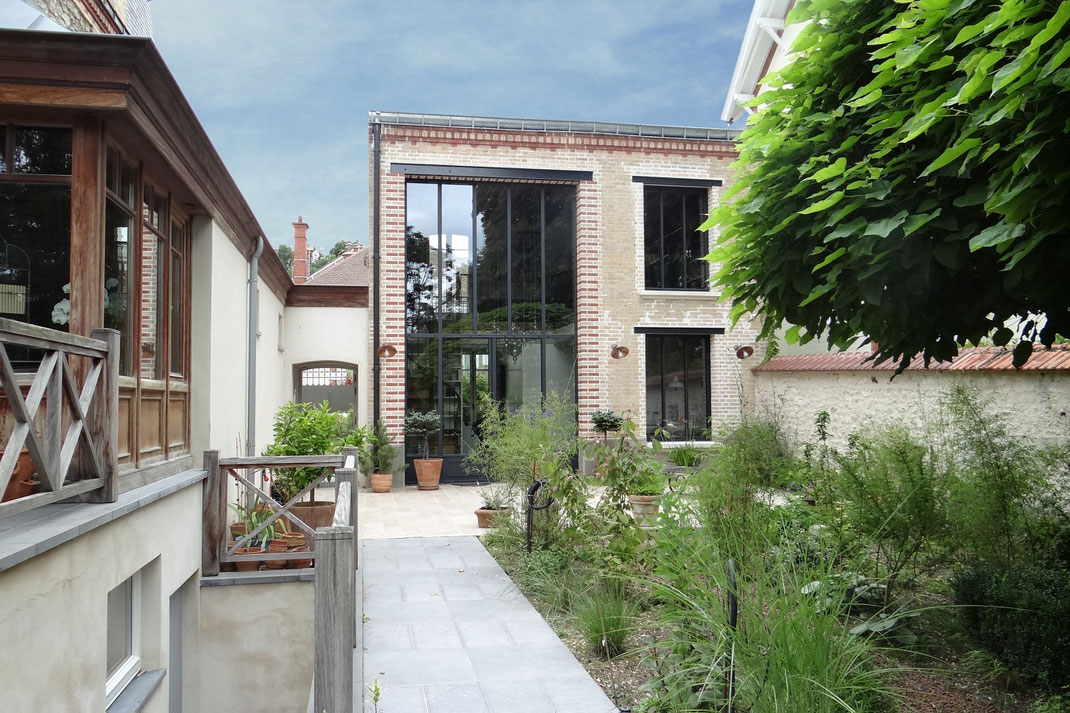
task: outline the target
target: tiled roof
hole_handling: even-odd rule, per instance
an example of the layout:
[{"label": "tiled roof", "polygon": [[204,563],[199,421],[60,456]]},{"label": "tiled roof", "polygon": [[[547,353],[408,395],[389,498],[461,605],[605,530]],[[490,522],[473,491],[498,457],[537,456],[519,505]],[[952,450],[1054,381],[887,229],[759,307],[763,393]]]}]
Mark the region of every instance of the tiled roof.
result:
[{"label": "tiled roof", "polygon": [[368,251],[366,247],[361,246],[344,253],[311,275],[305,284],[326,285],[366,286],[370,284],[369,274],[370,275]]},{"label": "tiled roof", "polygon": [[[871,352],[845,352],[837,353],[776,356],[754,370],[764,372],[809,371],[894,371],[898,364],[892,360],[876,365],[866,360],[871,356]],[[950,362],[930,362],[928,370],[957,371],[994,370],[1013,370],[1011,350],[999,347],[961,348],[959,355]],[[1020,368],[1025,371],[1070,370],[1070,344],[1061,344],[1048,349],[1041,348],[1035,351],[1025,365]],[[921,356],[913,359],[907,370],[916,370],[925,368]]]}]

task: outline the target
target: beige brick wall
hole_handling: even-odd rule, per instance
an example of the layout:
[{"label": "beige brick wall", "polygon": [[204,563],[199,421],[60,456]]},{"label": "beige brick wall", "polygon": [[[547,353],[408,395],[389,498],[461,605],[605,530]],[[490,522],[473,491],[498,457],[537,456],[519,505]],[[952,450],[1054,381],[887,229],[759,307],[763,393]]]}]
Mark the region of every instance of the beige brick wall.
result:
[{"label": "beige brick wall", "polygon": [[[405,176],[390,173],[391,162],[406,163],[590,171],[594,180],[582,182],[577,188],[577,369],[581,426],[586,429],[591,411],[606,408],[629,413],[645,429],[645,336],[634,334],[634,327],[722,327],[729,333],[711,338],[712,417],[715,425],[739,418],[744,401],[753,404],[753,380],[748,367],[760,360],[762,349],[744,363],[735,357],[736,345],[753,344],[757,325],[743,320],[735,331],[729,331],[728,305],[720,303],[718,293],[650,292],[643,289],[643,184],[633,182],[632,176],[720,179],[728,184],[735,147],[729,142],[627,137],[606,135],[503,131],[383,125],[381,139],[381,342],[398,346],[399,355],[382,361],[381,413],[392,431],[399,434],[404,405],[404,280]],[[614,342],[629,348],[629,356],[615,361],[609,356]],[[708,199],[711,207],[718,203],[724,188],[712,188]]]}]

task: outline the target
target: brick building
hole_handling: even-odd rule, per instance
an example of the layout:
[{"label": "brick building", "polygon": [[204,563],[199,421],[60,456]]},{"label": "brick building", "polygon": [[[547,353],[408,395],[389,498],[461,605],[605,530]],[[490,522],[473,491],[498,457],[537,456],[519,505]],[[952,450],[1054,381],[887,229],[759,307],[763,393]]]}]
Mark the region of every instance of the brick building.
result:
[{"label": "brick building", "polygon": [[[405,410],[439,410],[444,421],[434,449],[444,457],[444,480],[465,478],[463,459],[478,432],[477,395],[487,393],[516,407],[552,390],[576,395],[582,431],[589,432],[591,412],[607,408],[630,414],[649,438],[659,425],[672,424],[674,439],[694,437],[738,417],[750,388],[756,326],[744,321],[731,331],[728,309],[708,283],[708,236],[695,231],[730,179],[736,132],[730,130],[587,122],[490,119],[374,112],[370,113],[373,293],[377,295],[372,341],[371,410],[400,436]],[[418,444],[410,439],[406,451],[410,457]]]}]

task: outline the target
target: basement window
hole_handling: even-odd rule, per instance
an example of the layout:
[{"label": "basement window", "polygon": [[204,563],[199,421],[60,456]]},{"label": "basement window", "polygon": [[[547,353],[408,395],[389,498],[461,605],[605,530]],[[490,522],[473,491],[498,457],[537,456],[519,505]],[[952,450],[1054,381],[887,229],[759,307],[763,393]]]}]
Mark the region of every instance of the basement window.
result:
[{"label": "basement window", "polygon": [[107,596],[107,653],[106,706],[110,706],[141,670],[141,572],[139,571],[110,591]]}]

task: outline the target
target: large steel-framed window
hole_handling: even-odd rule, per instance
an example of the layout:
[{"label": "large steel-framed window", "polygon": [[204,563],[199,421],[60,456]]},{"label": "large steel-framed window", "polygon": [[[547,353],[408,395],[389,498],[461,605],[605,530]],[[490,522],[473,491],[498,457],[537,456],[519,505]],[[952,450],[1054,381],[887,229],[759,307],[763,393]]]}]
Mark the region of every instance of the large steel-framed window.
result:
[{"label": "large steel-framed window", "polygon": [[646,184],[643,190],[645,288],[655,290],[685,290],[708,291],[708,266],[703,258],[708,251],[706,232],[697,230],[707,215],[708,188],[698,187],[655,185]]},{"label": "large steel-framed window", "polygon": [[[443,425],[432,448],[445,455],[463,455],[468,441],[465,434],[476,418],[472,404],[484,391],[516,407],[525,399],[556,390],[576,397],[575,361],[576,307],[575,251],[575,186],[508,183],[410,180],[406,192],[406,410],[436,409],[443,415]],[[416,439],[407,439],[407,453],[414,454],[423,447]]]},{"label": "large steel-framed window", "polygon": [[684,440],[704,439],[710,426],[711,400],[710,377],[710,337],[705,335],[669,334],[657,335],[647,334],[646,339],[646,407],[647,439]]}]

